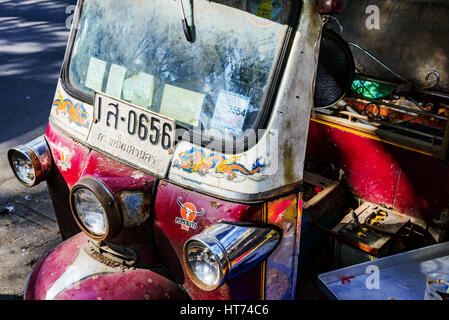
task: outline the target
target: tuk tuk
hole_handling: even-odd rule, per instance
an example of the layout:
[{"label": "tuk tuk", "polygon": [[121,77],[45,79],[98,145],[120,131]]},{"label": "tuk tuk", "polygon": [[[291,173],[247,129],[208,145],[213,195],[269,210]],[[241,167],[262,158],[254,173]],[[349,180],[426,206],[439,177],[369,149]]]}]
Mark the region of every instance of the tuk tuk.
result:
[{"label": "tuk tuk", "polygon": [[[317,249],[316,244],[332,240],[334,247],[353,246],[365,250],[359,260],[375,258],[386,250],[366,242],[409,230],[416,235],[418,226],[427,231],[433,220],[436,241],[444,240],[445,210],[448,206],[448,115],[447,94],[437,89],[446,67],[426,74],[433,87],[406,86],[391,79],[365,76],[351,46],[386,66],[369,51],[349,39],[340,26],[352,13],[341,1],[302,0],[176,0],[122,1],[79,0],[45,135],[8,151],[8,158],[17,179],[29,188],[46,181],[64,242],[43,256],[35,265],[25,288],[24,299],[113,299],[276,300],[297,298],[298,270]],[[380,217],[376,227],[371,224],[372,214],[363,221],[356,216],[370,206],[380,210],[401,228],[384,230]],[[350,232],[334,227],[352,206],[350,223],[362,221]],[[349,263],[339,255],[335,265]]]}]

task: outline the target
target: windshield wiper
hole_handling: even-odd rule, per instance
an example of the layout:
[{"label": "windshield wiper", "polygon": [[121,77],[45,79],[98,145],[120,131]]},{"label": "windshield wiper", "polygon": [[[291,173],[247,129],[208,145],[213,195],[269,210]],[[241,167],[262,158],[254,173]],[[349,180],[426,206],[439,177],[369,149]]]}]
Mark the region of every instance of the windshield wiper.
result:
[{"label": "windshield wiper", "polygon": [[194,41],[192,30],[187,21],[187,19],[186,19],[183,5],[182,0],[179,0],[182,16],[182,20],[184,33],[186,37],[187,41],[192,42]]}]

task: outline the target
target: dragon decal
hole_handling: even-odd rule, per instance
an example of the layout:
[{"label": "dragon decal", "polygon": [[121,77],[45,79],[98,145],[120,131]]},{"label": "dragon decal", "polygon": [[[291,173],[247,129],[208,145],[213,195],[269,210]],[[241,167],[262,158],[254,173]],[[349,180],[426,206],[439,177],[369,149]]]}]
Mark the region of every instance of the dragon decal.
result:
[{"label": "dragon decal", "polygon": [[62,95],[58,91],[58,95],[59,99],[56,99],[52,105],[56,107],[55,111],[57,115],[61,114],[69,118],[69,122],[74,122],[78,126],[87,128],[89,125],[88,118],[89,116],[83,105],[79,103],[74,104],[70,99],[64,99]]},{"label": "dragon decal", "polygon": [[237,176],[244,177],[250,177],[261,172],[265,166],[265,164],[260,162],[260,158],[255,161],[251,170],[246,168],[245,166],[237,162],[240,157],[234,156],[228,158],[220,154],[212,152],[207,154],[202,150],[196,147],[193,147],[188,151],[180,153],[179,159],[175,160],[172,166],[188,173],[196,173],[201,176],[206,176],[207,174],[224,175],[228,181],[236,181]]}]

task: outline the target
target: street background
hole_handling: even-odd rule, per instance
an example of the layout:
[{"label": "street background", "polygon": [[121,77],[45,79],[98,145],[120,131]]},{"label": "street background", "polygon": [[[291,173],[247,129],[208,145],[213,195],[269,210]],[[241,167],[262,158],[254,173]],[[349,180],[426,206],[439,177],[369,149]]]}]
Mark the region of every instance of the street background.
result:
[{"label": "street background", "polygon": [[22,296],[28,275],[41,255],[58,244],[61,240],[54,213],[45,182],[33,188],[26,188],[17,181],[9,167],[6,151],[11,147],[27,142],[41,135],[45,132],[69,33],[66,22],[73,12],[72,8],[77,0],[0,0],[0,299],[16,299]]}]

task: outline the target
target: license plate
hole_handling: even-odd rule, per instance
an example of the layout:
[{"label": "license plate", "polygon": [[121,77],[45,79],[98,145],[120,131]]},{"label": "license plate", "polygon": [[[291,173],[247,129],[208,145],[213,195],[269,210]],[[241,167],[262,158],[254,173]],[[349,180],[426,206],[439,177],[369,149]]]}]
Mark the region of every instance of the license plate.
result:
[{"label": "license plate", "polygon": [[152,174],[162,177],[166,174],[173,151],[174,138],[175,134],[175,122],[173,120],[96,92],[94,103],[94,120],[88,138],[88,143],[93,147],[103,152],[126,162]]}]

